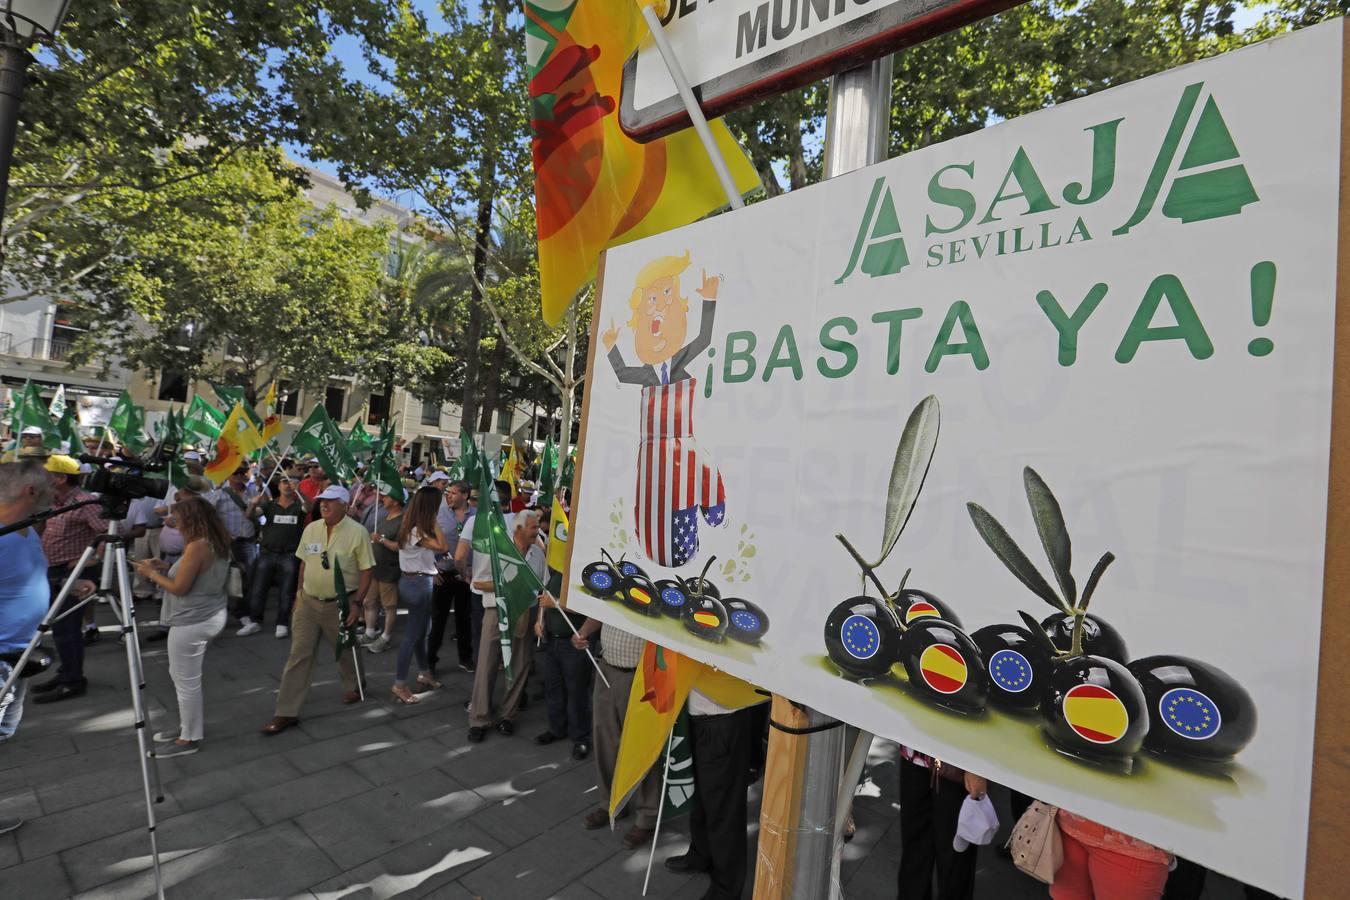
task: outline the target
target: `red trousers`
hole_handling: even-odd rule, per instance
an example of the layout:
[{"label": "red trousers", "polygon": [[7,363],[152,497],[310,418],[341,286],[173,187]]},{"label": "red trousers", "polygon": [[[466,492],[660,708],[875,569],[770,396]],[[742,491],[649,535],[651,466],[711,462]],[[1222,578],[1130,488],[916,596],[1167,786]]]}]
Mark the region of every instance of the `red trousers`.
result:
[{"label": "red trousers", "polygon": [[1162,895],[1169,873],[1167,863],[1147,861],[1109,850],[1084,844],[1061,830],[1064,858],[1049,892],[1053,900],[1158,900]]}]

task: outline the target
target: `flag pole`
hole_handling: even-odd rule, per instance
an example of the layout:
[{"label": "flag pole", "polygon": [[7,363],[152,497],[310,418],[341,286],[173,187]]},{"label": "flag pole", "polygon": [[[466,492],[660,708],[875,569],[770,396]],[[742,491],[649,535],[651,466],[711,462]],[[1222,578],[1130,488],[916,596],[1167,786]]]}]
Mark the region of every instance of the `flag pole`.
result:
[{"label": "flag pole", "polygon": [[661,25],[654,6],[637,0],[642,7],[642,15],[678,92],[683,104],[732,209],[743,209],[744,201],[737,189],[729,168],[717,145],[706,118],[693,93],[683,69],[670,44]]},{"label": "flag pole", "polygon": [[[585,651],[600,678],[607,688],[611,686],[600,667],[590,648],[589,643]],[[565,608],[558,605],[556,598],[552,598],[555,606],[561,612],[564,619],[575,636],[580,637],[578,630],[567,614]]]},{"label": "flag pole", "polygon": [[651,848],[643,884],[642,896],[646,896],[651,873],[658,842],[663,813],[667,798],[670,757],[673,744],[673,727],[668,737],[662,777],[661,800],[658,806],[657,816],[653,834]]}]

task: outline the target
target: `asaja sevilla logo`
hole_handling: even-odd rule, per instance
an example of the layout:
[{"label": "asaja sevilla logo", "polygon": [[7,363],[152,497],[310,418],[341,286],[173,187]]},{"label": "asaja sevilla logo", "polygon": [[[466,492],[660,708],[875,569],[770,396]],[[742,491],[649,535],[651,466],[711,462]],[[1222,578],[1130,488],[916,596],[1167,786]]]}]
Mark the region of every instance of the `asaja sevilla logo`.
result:
[{"label": "asaja sevilla logo", "polygon": [[1114,692],[1107,688],[1092,684],[1076,685],[1066,693],[1062,708],[1065,720],[1079,736],[1093,743],[1105,745],[1118,741],[1129,729],[1129,714],[1124,704]]},{"label": "asaja sevilla logo", "polygon": [[940,644],[927,647],[920,656],[920,669],[923,680],[934,690],[943,694],[955,694],[965,686],[968,676],[968,671],[964,656],[955,648]]}]

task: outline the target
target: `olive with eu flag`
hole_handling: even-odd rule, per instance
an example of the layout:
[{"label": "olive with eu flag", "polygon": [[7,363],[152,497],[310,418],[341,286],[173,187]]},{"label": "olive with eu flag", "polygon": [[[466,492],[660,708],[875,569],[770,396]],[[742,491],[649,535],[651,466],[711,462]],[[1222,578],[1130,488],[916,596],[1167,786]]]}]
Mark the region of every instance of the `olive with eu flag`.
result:
[{"label": "olive with eu flag", "polygon": [[974,712],[984,710],[989,694],[989,683],[981,653],[972,638],[952,623],[938,618],[922,617],[909,625],[900,638],[900,659],[908,676],[910,685],[931,702],[957,710]]},{"label": "olive with eu flag", "polygon": [[989,677],[989,694],[991,702],[1000,707],[1021,711],[1034,711],[1039,705],[1042,686],[1049,675],[1051,655],[1045,647],[1045,642],[1023,627],[1009,624],[999,624],[984,627],[972,633],[971,638],[979,649]]},{"label": "olive with eu flag", "polygon": [[601,553],[604,559],[587,564],[582,571],[582,584],[586,591],[601,599],[614,599],[618,597],[622,588],[622,581],[624,577],[608,552],[602,549]]},{"label": "olive with eu flag", "polygon": [[659,606],[662,613],[671,617],[678,618],[687,604],[689,594],[683,582],[677,579],[661,579],[654,583],[660,601]]},{"label": "olive with eu flag", "polygon": [[1128,667],[1141,686],[1150,712],[1151,722],[1145,742],[1147,748],[1156,752],[1215,762],[1230,760],[1252,740],[1257,728],[1257,709],[1249,693],[1231,676],[1215,666],[1187,657],[1175,655],[1155,655],[1131,662]]},{"label": "olive with eu flag", "polygon": [[859,679],[880,677],[888,673],[893,665],[899,660],[902,626],[896,613],[888,603],[866,596],[857,596],[838,604],[827,618],[824,629],[824,640],[829,658],[846,675]]},{"label": "olive with eu flag", "polygon": [[1092,656],[1069,656],[1052,661],[1049,675],[1041,693],[1040,712],[1043,728],[1058,747],[1072,754],[1097,759],[1128,759],[1139,751],[1150,728],[1150,718],[1146,698],[1138,682],[1125,666],[1107,658]]},{"label": "olive with eu flag", "polygon": [[769,630],[769,618],[766,612],[756,604],[742,598],[728,598],[721,601],[728,612],[729,620],[727,636],[739,642],[750,644],[758,644]]},{"label": "olive with eu flag", "polygon": [[906,588],[899,591],[896,600],[897,609],[903,623],[909,625],[920,619],[927,617],[940,618],[961,628],[962,622],[950,607],[930,592],[911,588]]}]

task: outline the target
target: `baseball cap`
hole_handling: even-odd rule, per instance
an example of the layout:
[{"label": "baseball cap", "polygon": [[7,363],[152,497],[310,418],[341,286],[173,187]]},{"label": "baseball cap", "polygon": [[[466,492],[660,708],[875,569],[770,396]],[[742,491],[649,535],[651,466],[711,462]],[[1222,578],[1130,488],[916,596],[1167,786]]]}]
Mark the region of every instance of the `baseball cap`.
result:
[{"label": "baseball cap", "polygon": [[992,800],[986,795],[978,799],[967,795],[960,809],[956,833],[953,839],[953,848],[958,852],[962,852],[972,845],[985,845],[991,842],[998,832],[999,824]]},{"label": "baseball cap", "polygon": [[183,453],[183,459],[186,461],[201,461],[201,456],[199,452],[195,450],[188,450]]},{"label": "baseball cap", "polygon": [[40,436],[44,434],[42,428],[37,426],[26,426],[21,430],[21,435],[36,435]]},{"label": "baseball cap", "polygon": [[442,471],[437,470],[429,475],[427,479],[427,484],[432,484],[442,482],[447,482],[451,480],[448,474]]},{"label": "baseball cap", "polygon": [[45,465],[47,471],[58,474],[75,475],[80,474],[80,464],[74,459],[65,455],[56,454],[49,457]]},{"label": "baseball cap", "polygon": [[189,475],[185,481],[183,488],[201,494],[209,493],[215,489],[210,481],[203,476],[193,475]]},{"label": "baseball cap", "polygon": [[346,504],[350,502],[350,494],[347,489],[337,484],[333,484],[326,488],[317,495],[316,500],[336,500]]}]

